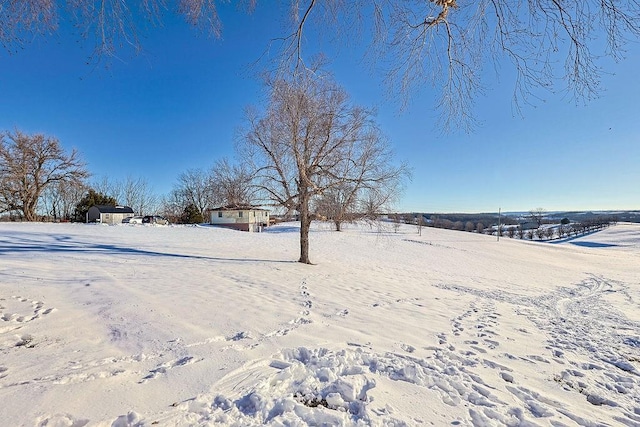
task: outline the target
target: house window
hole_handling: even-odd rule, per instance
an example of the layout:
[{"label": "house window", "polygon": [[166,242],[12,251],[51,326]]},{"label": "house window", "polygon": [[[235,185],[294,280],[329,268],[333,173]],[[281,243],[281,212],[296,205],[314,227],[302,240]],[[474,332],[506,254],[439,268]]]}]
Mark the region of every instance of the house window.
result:
[{"label": "house window", "polygon": [[223,214],[221,210],[219,213],[218,211],[218,217],[221,218],[222,218]]},{"label": "house window", "polygon": [[241,211],[239,211],[239,216],[240,218],[243,217],[243,212]]}]

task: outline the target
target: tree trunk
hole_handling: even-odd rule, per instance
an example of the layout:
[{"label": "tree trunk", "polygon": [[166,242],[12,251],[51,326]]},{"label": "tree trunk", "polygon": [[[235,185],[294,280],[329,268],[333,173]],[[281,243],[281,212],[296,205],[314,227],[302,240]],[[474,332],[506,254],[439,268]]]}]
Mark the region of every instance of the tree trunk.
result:
[{"label": "tree trunk", "polygon": [[25,219],[25,221],[31,222],[35,222],[37,220],[36,209],[36,202],[35,204],[32,200],[28,200],[23,203],[23,212]]},{"label": "tree trunk", "polygon": [[300,256],[299,261],[300,263],[311,264],[309,257],[309,232],[311,220],[309,210],[309,194],[303,190],[300,195],[300,204],[299,211],[301,227],[300,230]]},{"label": "tree trunk", "polygon": [[25,221],[30,222],[34,222],[37,220],[35,212],[27,210],[25,210],[24,215]]}]

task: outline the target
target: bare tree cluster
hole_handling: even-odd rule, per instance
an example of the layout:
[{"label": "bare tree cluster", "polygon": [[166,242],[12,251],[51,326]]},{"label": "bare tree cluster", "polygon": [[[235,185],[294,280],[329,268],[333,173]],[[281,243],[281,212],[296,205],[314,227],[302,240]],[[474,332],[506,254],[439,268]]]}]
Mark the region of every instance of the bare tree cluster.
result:
[{"label": "bare tree cluster", "polygon": [[521,225],[517,226],[511,226],[507,228],[507,235],[511,238],[515,238],[533,240],[536,238],[539,240],[547,240],[560,239],[570,237],[574,237],[603,229],[616,224],[615,218],[606,216],[600,216],[590,219],[573,223],[562,223],[558,224],[549,222],[548,225],[525,231]]},{"label": "bare tree cluster", "polygon": [[[199,214],[201,218],[205,218],[207,211],[212,208],[217,201],[214,191],[213,181],[210,173],[201,169],[190,169],[180,174],[169,197],[170,206],[165,206],[165,214],[182,216],[186,208],[192,208]],[[171,209],[171,213],[166,211]]]},{"label": "bare tree cluster", "polygon": [[114,199],[120,204],[126,206],[131,207],[137,215],[142,215],[155,213],[158,207],[159,200],[153,189],[146,179],[141,177],[135,178],[131,176],[127,176],[124,180],[120,180],[107,177],[103,177],[92,184],[92,188],[97,192],[105,195]]},{"label": "bare tree cluster", "polygon": [[[54,201],[52,206],[58,215],[61,209],[66,210],[60,205],[66,203],[75,196],[71,194],[61,195],[67,190],[71,193],[82,186],[83,181],[90,175],[75,149],[68,153],[61,147],[58,139],[40,134],[29,135],[17,130],[0,134],[0,212],[17,212],[26,221],[38,221],[38,209],[45,199],[45,191],[49,192],[49,200]],[[55,197],[51,196],[57,189],[58,193]]]},{"label": "bare tree cluster", "polygon": [[46,218],[55,222],[60,221],[73,221],[75,218],[76,207],[87,190],[87,185],[83,182],[73,182],[69,183],[63,182],[59,182],[47,187],[44,191],[40,205]]},{"label": "bare tree cluster", "polygon": [[180,174],[172,191],[162,202],[162,208],[163,214],[175,222],[185,222],[189,223],[206,221],[210,209],[220,206],[237,206],[251,204],[253,196],[251,186],[252,177],[244,163],[232,163],[228,158],[223,158],[216,161],[209,170],[197,169],[190,169]]},{"label": "bare tree cluster", "polygon": [[[166,217],[171,223],[182,223],[183,216],[187,207],[174,188],[169,194],[162,196],[160,201],[159,212],[162,216]],[[200,218],[195,218],[193,222],[194,224],[203,219],[200,214]]]},{"label": "bare tree cluster", "polygon": [[[443,128],[473,126],[473,102],[484,87],[485,70],[504,66],[505,59],[511,64],[516,75],[513,97],[515,109],[539,94],[538,89],[568,91],[577,100],[588,100],[599,94],[601,76],[605,71],[600,66],[599,59],[606,55],[618,61],[623,58],[626,44],[640,37],[640,3],[635,0],[588,0],[568,2],[555,0],[510,1],[506,0],[435,0],[413,1],[391,0],[291,0],[280,4],[289,17],[271,40],[264,40],[265,50],[277,50],[276,66],[281,69],[299,68],[313,53],[305,43],[324,34],[337,34],[335,41],[344,44],[344,40],[363,40],[370,43],[371,58],[380,67],[394,97],[401,92],[407,100],[416,90],[428,84],[441,92],[437,103],[440,108]],[[60,14],[71,16],[80,37],[94,42],[94,57],[115,56],[118,50],[126,48],[141,49],[141,25],[160,24],[165,13],[179,13],[191,24],[218,38],[223,30],[218,8],[226,2],[213,0],[180,0],[176,3],[163,0],[145,0],[140,2],[75,0],[67,1],[44,0],[32,1],[6,0],[0,3],[0,44],[11,51],[22,46],[36,34],[52,35],[57,29]],[[238,1],[246,10],[253,11],[257,0]]]},{"label": "bare tree cluster", "polygon": [[162,203],[163,212],[175,222],[180,222],[186,211],[195,210],[203,221],[206,217],[207,210],[217,205],[239,205],[251,203],[251,175],[243,164],[232,164],[228,159],[219,159],[209,171],[189,170],[181,174],[173,191],[161,201],[145,178],[129,176],[121,180],[104,177],[88,185],[86,181],[90,174],[74,149],[69,155],[63,150],[57,139],[40,134],[28,135],[17,130],[13,132],[0,133],[0,213],[9,212],[13,218],[34,221],[39,219],[59,221],[77,220],[77,207],[91,190],[117,203],[131,207],[137,215],[157,213]]},{"label": "bare tree cluster", "polygon": [[362,203],[361,209],[376,210],[394,198],[408,172],[404,165],[394,166],[389,144],[376,125],[371,111],[350,104],[346,92],[334,82],[331,76],[304,69],[287,79],[275,79],[268,82],[270,93],[268,104],[263,111],[249,111],[247,116],[248,126],[240,146],[242,154],[254,172],[254,185],[264,201],[298,212],[301,224],[299,262],[309,263],[309,232],[314,202],[321,211],[323,206],[337,218],[358,209],[358,202]]}]

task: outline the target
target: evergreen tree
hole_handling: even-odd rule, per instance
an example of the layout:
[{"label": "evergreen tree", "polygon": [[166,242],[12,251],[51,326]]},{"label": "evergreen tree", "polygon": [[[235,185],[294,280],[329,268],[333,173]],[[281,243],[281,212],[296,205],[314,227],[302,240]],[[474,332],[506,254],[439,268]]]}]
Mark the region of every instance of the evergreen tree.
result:
[{"label": "evergreen tree", "polygon": [[90,207],[98,205],[103,205],[116,206],[117,204],[116,199],[112,197],[107,196],[92,189],[89,189],[86,195],[80,200],[76,206],[75,211],[75,221],[80,222],[84,222],[87,213]]},{"label": "evergreen tree", "polygon": [[199,209],[193,204],[188,204],[185,208],[181,217],[181,222],[185,224],[198,224],[204,222],[204,217]]}]

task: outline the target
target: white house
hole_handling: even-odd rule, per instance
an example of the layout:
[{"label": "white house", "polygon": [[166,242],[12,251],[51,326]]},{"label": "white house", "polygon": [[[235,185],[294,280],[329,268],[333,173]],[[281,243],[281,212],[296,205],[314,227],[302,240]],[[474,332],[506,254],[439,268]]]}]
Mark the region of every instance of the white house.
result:
[{"label": "white house", "polygon": [[210,211],[210,224],[245,231],[256,232],[269,225],[269,211],[252,205],[232,205],[215,208]]},{"label": "white house", "polygon": [[95,205],[90,207],[86,215],[86,223],[97,222],[107,224],[120,224],[125,217],[134,217],[134,212],[131,207],[123,206]]}]

